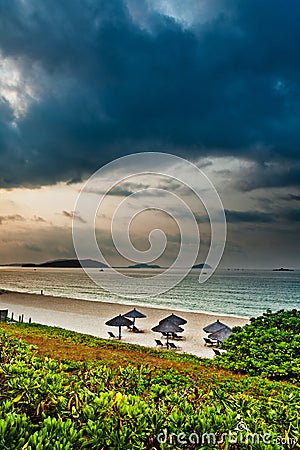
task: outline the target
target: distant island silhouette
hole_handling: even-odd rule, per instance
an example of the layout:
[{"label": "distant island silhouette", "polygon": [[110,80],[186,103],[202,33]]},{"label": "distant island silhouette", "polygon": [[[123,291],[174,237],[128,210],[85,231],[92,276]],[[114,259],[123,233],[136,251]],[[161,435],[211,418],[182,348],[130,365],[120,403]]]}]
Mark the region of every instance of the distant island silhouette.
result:
[{"label": "distant island silhouette", "polygon": [[38,264],[32,263],[25,263],[20,266],[25,267],[36,267],[70,268],[79,268],[83,267],[90,268],[105,268],[109,267],[105,264],[98,261],[89,259],[81,260],[81,261],[77,259],[59,259],[57,260],[49,261],[42,263]]},{"label": "distant island silhouette", "polygon": [[135,268],[133,269],[137,268],[140,269],[138,268],[147,269],[158,269],[162,267],[158,265],[144,264],[146,263],[141,263],[137,264],[128,266],[128,268]]},{"label": "distant island silhouette", "polygon": [[213,268],[209,265],[204,263],[205,264],[201,263],[203,264],[200,263],[200,264],[193,265],[192,269],[203,269],[203,268],[207,269],[211,269]]},{"label": "distant island silhouette", "polygon": [[[83,267],[90,268],[97,268],[101,269],[111,267],[99,261],[88,259],[81,260],[75,259],[58,259],[39,263],[19,263],[7,264],[4,266],[16,266],[28,268],[32,267],[35,268],[43,267],[54,268],[79,268]],[[130,265],[126,267],[121,266],[118,268],[143,269],[159,269],[163,268],[159,265],[155,264],[137,263],[139,264]],[[192,269],[213,269],[210,265],[203,263],[192,265]],[[274,269],[272,270],[285,271],[291,271],[292,269],[282,269]],[[116,269],[119,266],[115,266]]]},{"label": "distant island silhouette", "polygon": [[[139,264],[132,265],[128,266],[128,268],[132,268],[153,269],[157,269],[162,268],[161,266],[152,264],[139,263]],[[197,264],[193,266],[192,265],[192,269],[201,269],[206,268],[204,269],[209,269],[213,268],[209,265],[207,264]]]},{"label": "distant island silhouette", "polygon": [[284,268],[277,268],[273,269],[273,271],[286,272],[290,272],[294,271],[294,269]]}]

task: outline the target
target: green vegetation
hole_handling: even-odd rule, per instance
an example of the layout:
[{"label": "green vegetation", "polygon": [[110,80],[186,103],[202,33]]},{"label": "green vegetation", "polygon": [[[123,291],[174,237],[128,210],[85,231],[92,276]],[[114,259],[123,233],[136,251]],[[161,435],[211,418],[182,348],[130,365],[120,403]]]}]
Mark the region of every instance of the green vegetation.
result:
[{"label": "green vegetation", "polygon": [[220,359],[219,363],[223,367],[252,375],[262,375],[271,379],[278,380],[287,380],[300,385],[300,311],[295,310],[289,311],[282,310],[275,313],[267,312],[263,316],[251,319],[251,324],[243,327],[236,327],[233,334],[224,342],[223,346],[228,352]]},{"label": "green vegetation", "polygon": [[[234,370],[239,370],[231,356],[230,346],[241,342],[242,330],[238,329],[228,341],[228,355],[209,361],[190,356],[98,339],[93,337],[44,326],[20,324],[10,325],[1,323],[0,332],[1,365],[0,374],[0,450],[21,450],[120,449],[233,449],[300,449],[300,389],[292,384],[269,380],[260,376],[240,375],[217,366],[233,364]],[[266,315],[259,320],[266,328],[274,326],[275,316],[288,329],[289,315],[299,320],[298,314],[286,313],[286,322],[278,315]]]}]

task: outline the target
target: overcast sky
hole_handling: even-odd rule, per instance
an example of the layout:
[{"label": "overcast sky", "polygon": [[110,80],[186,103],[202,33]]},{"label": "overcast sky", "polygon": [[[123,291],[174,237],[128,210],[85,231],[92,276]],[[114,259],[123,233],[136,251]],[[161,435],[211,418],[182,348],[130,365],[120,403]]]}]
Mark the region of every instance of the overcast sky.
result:
[{"label": "overcast sky", "polygon": [[[72,213],[78,193],[84,181],[101,166],[116,158],[131,153],[153,151],[173,153],[196,163],[213,181],[224,204],[228,223],[228,237],[222,267],[300,267],[300,190],[300,57],[300,4],[298,0],[59,0],[0,0],[0,263],[36,261],[74,256],[71,232]],[[116,202],[134,190],[134,183],[152,185],[156,181],[135,180],[110,195],[106,210],[99,215],[98,228],[113,263],[122,262],[114,252],[107,237],[109,217]],[[147,226],[141,233],[142,224],[165,227],[171,238],[171,243],[160,263],[169,264],[176,250],[176,231],[169,219],[158,215],[150,219],[147,215],[133,230],[133,239],[142,249],[147,239]],[[203,224],[204,247],[209,237]],[[181,187],[168,185],[168,189],[179,192]],[[193,204],[196,214],[200,207]]]}]

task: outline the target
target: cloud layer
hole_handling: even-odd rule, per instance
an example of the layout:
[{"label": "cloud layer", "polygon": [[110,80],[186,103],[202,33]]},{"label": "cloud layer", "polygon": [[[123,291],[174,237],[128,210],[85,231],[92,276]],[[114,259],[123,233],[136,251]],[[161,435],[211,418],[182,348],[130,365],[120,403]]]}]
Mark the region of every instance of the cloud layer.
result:
[{"label": "cloud layer", "polygon": [[[180,2],[170,0],[165,2],[127,1],[63,0],[59,2],[31,0],[0,0],[0,52],[4,61],[14,61],[19,81],[12,88],[1,82],[0,117],[0,186],[5,187],[28,185],[33,186],[80,179],[116,157],[132,152],[154,150],[175,152],[183,156],[197,158],[209,155],[242,157],[256,162],[256,169],[251,175],[251,180],[237,185],[242,191],[263,187],[299,185],[300,175],[299,155],[300,141],[300,63],[299,55],[300,37],[300,3],[294,0],[262,1],[224,0],[220,10],[220,2],[189,1],[188,15],[180,7]],[[12,96],[18,97],[18,88],[28,93],[24,108],[17,108]]]}]

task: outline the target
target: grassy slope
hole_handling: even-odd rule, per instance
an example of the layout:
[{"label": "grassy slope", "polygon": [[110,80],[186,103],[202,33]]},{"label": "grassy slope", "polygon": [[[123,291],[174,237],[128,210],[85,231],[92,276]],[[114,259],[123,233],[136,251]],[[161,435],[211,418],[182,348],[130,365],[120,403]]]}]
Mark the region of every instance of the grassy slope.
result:
[{"label": "grassy slope", "polygon": [[[59,328],[33,324],[17,324],[13,325],[0,323],[0,327],[7,335],[24,340],[29,344],[37,346],[37,353],[42,357],[47,357],[61,361],[66,361],[88,362],[93,365],[104,364],[116,370],[122,367],[132,366],[137,367],[150,365],[153,369],[162,370],[174,369],[180,373],[200,382],[203,389],[218,387],[227,382],[236,393],[241,389],[245,392],[259,397],[260,393],[259,387],[261,384],[264,396],[266,387],[271,387],[271,393],[279,392],[283,386],[293,386],[288,383],[273,383],[264,378],[252,377],[240,374],[221,368],[219,363],[216,367],[213,361],[204,358],[202,359],[192,355],[176,353],[171,351],[159,350],[112,340],[107,340]],[[244,386],[248,386],[246,392]]]},{"label": "grassy slope", "polygon": [[213,376],[229,376],[234,379],[239,379],[240,376],[221,369],[212,369],[208,364],[208,360],[202,360],[192,355],[185,355],[178,353],[158,350],[154,348],[148,348],[141,346],[113,340],[107,340],[54,327],[49,327],[41,325],[14,324],[14,325],[0,323],[0,327],[7,334],[25,341],[30,344],[36,345],[38,354],[59,360],[86,361],[93,361],[108,364],[111,368],[116,368],[130,364],[136,366],[150,364],[155,367],[164,369],[171,368],[177,369],[179,372],[199,375],[199,370],[202,374],[212,371]]},{"label": "grassy slope", "polygon": [[[104,340],[60,329],[38,325],[16,324],[12,325],[0,323],[0,328],[6,335],[24,340],[28,343],[37,346],[37,356],[48,361],[48,357],[63,362],[70,361],[74,363],[74,375],[80,384],[85,384],[93,372],[104,366],[115,372],[106,389],[111,393],[116,392],[127,393],[130,385],[131,392],[137,394],[139,399],[159,411],[166,409],[166,423],[180,431],[186,426],[189,414],[185,413],[181,416],[182,408],[192,408],[191,416],[196,423],[202,423],[198,414],[202,414],[207,424],[211,418],[217,422],[213,426],[221,429],[230,426],[226,422],[236,424],[240,417],[245,419],[249,425],[262,430],[270,430],[277,435],[283,436],[287,435],[299,437],[299,408],[300,394],[298,388],[288,383],[272,382],[260,377],[251,377],[234,373],[215,366],[213,362],[188,355],[182,355],[171,352],[145,348],[120,342]],[[162,393],[156,398],[148,399],[158,387],[162,386]],[[110,448],[136,448],[131,446],[111,444]],[[298,443],[289,447],[278,445],[271,448],[299,448]],[[31,420],[36,421],[35,413],[30,413]],[[2,393],[2,399],[10,398]],[[22,400],[14,406],[19,407]],[[169,383],[171,391],[166,389]],[[141,389],[141,382],[146,385]],[[126,376],[130,378],[127,385]],[[178,375],[178,385],[175,383]],[[190,431],[195,426],[191,424]],[[78,396],[82,389],[79,387]],[[179,406],[176,411],[176,402]],[[141,374],[146,369],[145,375]],[[252,448],[249,444],[246,448]],[[180,425],[181,420],[185,421]]]}]

